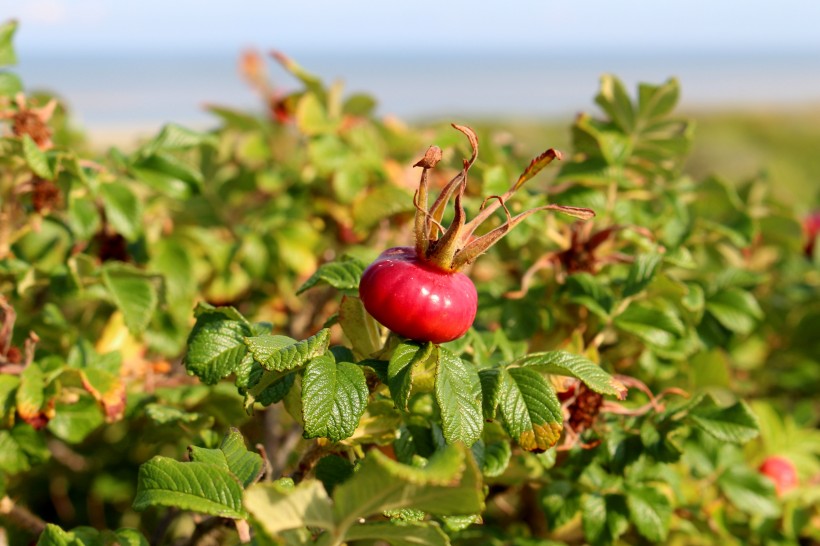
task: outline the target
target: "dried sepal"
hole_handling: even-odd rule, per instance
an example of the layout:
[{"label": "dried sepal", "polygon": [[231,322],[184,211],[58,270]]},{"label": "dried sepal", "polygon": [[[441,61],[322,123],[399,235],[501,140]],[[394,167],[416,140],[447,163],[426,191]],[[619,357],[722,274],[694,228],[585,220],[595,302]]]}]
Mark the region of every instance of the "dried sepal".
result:
[{"label": "dried sepal", "polygon": [[[446,271],[456,271],[470,264],[519,223],[536,212],[544,210],[553,210],[584,220],[591,218],[595,215],[591,209],[551,204],[532,209],[512,217],[505,203],[521,186],[554,160],[563,158],[558,150],[550,148],[532,160],[516,181],[503,195],[488,197],[483,203],[479,214],[468,223],[462,202],[466,189],[468,171],[477,159],[478,151],[478,142],[475,132],[469,127],[453,124],[454,128],[464,134],[469,140],[472,150],[470,160],[464,160],[462,170],[446,184],[431,207],[427,208],[429,184],[427,171],[435,166],[441,159],[441,150],[434,146],[429,148],[424,157],[414,165],[423,168],[418,191],[414,194],[415,217],[416,253],[420,258]],[[478,226],[488,218],[500,207],[504,208],[507,218],[504,224],[477,238],[473,236]],[[450,226],[445,229],[441,224],[449,199],[455,195],[455,214]]]},{"label": "dried sepal", "polygon": [[416,208],[415,219],[415,233],[416,245],[415,247],[417,255],[422,256],[426,255],[429,243],[429,214],[427,210],[429,181],[428,183],[428,171],[433,168],[441,160],[442,154],[441,149],[435,145],[428,148],[423,158],[417,162],[414,166],[423,168],[418,190],[414,196],[414,204]]},{"label": "dried sepal", "polygon": [[564,206],[555,204],[549,204],[525,211],[512,218],[508,218],[505,223],[465,245],[456,255],[453,261],[453,269],[460,269],[470,264],[479,256],[485,252],[513,228],[525,219],[535,213],[544,210],[554,210],[584,220],[594,217],[594,211],[586,208]]},{"label": "dried sepal", "polygon": [[563,154],[558,150],[550,148],[535,158],[531,160],[530,164],[527,166],[511,189],[513,191],[517,190],[526,182],[535,176],[544,168],[554,160],[563,160]]},{"label": "dried sepal", "polygon": [[[564,156],[561,152],[552,148],[550,148],[532,160],[528,166],[521,174],[517,180],[505,193],[502,197],[502,201],[506,201],[526,182],[532,178],[555,159],[561,160]],[[482,209],[478,215],[472,220],[467,225],[462,236],[462,244],[472,239],[474,233],[479,226],[497,210],[500,204],[496,202],[487,207]]]},{"label": "dried sepal", "polygon": [[[457,269],[454,265],[454,259],[459,250],[458,242],[460,233],[466,221],[466,214],[463,208],[462,201],[466,188],[466,175],[459,186],[455,196],[455,214],[452,222],[440,239],[433,244],[428,250],[427,258],[429,262],[433,263],[446,270],[453,270]],[[466,173],[466,164],[464,173]]]}]

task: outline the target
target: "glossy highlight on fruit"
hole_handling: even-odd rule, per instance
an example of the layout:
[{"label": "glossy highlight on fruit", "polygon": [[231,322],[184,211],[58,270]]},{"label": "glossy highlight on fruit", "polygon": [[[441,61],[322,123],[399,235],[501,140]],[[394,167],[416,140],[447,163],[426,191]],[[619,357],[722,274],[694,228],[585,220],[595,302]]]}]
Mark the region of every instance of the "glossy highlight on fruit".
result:
[{"label": "glossy highlight on fruit", "polygon": [[407,247],[396,247],[384,251],[363,273],[359,288],[360,296],[365,308],[377,321],[397,334],[415,340],[442,343],[456,339],[464,335],[475,319],[477,308],[477,294],[473,282],[463,273],[443,270],[418,258],[415,249]]}]

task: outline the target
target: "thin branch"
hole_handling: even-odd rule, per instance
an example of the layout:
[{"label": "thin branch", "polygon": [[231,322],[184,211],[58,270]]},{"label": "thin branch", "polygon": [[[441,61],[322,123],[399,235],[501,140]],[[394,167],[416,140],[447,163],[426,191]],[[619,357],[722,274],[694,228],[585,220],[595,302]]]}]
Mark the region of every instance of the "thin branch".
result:
[{"label": "thin branch", "polygon": [[0,515],[8,519],[11,523],[36,535],[41,534],[45,528],[47,523],[38,516],[34,514],[24,507],[17,505],[9,496],[4,496],[0,501]]}]

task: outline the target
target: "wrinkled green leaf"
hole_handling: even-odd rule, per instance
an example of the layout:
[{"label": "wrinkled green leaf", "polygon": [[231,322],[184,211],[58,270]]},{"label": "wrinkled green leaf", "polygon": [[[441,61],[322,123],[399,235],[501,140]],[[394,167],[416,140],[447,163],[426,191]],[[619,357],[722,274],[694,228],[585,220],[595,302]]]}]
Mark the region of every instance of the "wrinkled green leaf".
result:
[{"label": "wrinkled green leaf", "polygon": [[242,506],[242,486],[234,475],[225,467],[201,462],[180,462],[163,456],[156,456],[140,466],[138,478],[137,491],[133,504],[134,510],[141,511],[153,506],[161,506],[178,508],[220,517],[243,519],[247,516]]},{"label": "wrinkled green leaf", "polygon": [[520,446],[528,451],[542,452],[553,446],[559,440],[563,425],[563,417],[560,404],[550,382],[533,368],[509,368],[502,372],[502,383],[499,407],[507,430]]},{"label": "wrinkled green leaf", "polygon": [[483,429],[482,396],[479,376],[474,366],[466,362],[445,348],[439,347],[438,351],[435,384],[435,395],[440,409],[444,436],[448,443],[459,441],[469,446],[475,443],[480,437]]},{"label": "wrinkled green leaf", "polygon": [[582,381],[593,391],[602,394],[612,395],[621,399],[625,398],[627,390],[623,384],[605,371],[598,365],[584,356],[574,354],[564,351],[552,351],[540,353],[532,353],[512,363],[522,367],[531,367],[548,374],[574,377]]},{"label": "wrinkled green leaf", "polygon": [[263,461],[261,456],[247,450],[242,434],[235,428],[231,428],[218,449],[211,449],[194,446],[189,447],[191,460],[195,462],[208,463],[225,468],[238,478],[243,487],[247,487],[257,479],[262,471]]},{"label": "wrinkled green leaf", "polygon": [[244,341],[248,349],[256,361],[268,370],[283,371],[302,366],[311,359],[327,352],[329,344],[329,329],[323,329],[313,336],[301,341],[297,341],[285,336],[273,335],[267,335],[247,337]]},{"label": "wrinkled green leaf", "polygon": [[360,279],[366,265],[362,262],[354,258],[347,258],[341,260],[323,264],[319,268],[296,292],[297,295],[319,284],[326,284],[341,291],[357,293]]},{"label": "wrinkled green leaf", "polygon": [[245,337],[251,334],[251,325],[232,308],[211,308],[199,307],[197,311],[197,320],[188,338],[188,351],[185,357],[185,365],[187,370],[195,375],[205,384],[214,384],[235,371],[242,362],[246,352]]},{"label": "wrinkled green leaf", "polygon": [[325,437],[335,442],[341,441],[354,433],[365,410],[369,393],[363,371],[359,366],[348,362],[336,362],[332,354],[328,353],[314,358],[309,362],[304,372],[302,383],[302,413],[305,427],[304,438]]}]

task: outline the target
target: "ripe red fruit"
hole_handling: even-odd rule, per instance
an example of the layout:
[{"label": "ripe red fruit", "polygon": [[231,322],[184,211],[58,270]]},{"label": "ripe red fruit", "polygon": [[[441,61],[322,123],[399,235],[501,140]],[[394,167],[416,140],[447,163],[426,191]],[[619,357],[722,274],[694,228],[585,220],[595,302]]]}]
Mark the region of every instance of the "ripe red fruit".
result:
[{"label": "ripe red fruit", "polygon": [[446,271],[419,259],[414,249],[407,247],[399,247],[386,250],[364,271],[360,285],[360,296],[367,311],[379,322],[397,334],[413,339],[442,343],[459,338],[467,331],[474,321],[477,309],[477,294],[473,282],[463,273]]},{"label": "ripe red fruit", "polygon": [[[471,280],[459,271],[470,264],[525,218],[540,210],[556,210],[581,219],[591,218],[595,214],[589,209],[549,204],[524,211],[513,218],[505,203],[522,185],[555,159],[560,159],[560,152],[550,149],[534,159],[507,192],[487,199],[476,217],[468,223],[462,203],[466,189],[468,172],[477,157],[478,145],[475,133],[467,127],[452,125],[470,139],[472,158],[463,162],[463,168],[443,189],[432,205],[428,204],[428,172],[443,158],[439,147],[431,146],[415,166],[423,168],[418,189],[414,197],[415,215],[415,248],[397,247],[385,251],[364,272],[360,282],[359,293],[365,308],[376,320],[397,334],[416,340],[442,343],[461,337],[473,323],[477,308],[477,293]],[[499,208],[503,208],[507,218],[505,223],[478,237],[475,230]],[[455,201],[455,212],[451,224],[446,229],[441,223],[447,205],[451,198]]]},{"label": "ripe red fruit", "polygon": [[792,489],[798,485],[798,479],[796,470],[792,462],[785,457],[777,456],[771,456],[766,458],[759,468],[759,472],[768,477],[774,482],[778,496],[781,495]]},{"label": "ripe red fruit", "polygon": [[812,258],[814,256],[815,248],[815,241],[820,233],[820,211],[814,211],[805,218],[803,222],[803,226],[805,237],[804,253],[808,258]]}]

